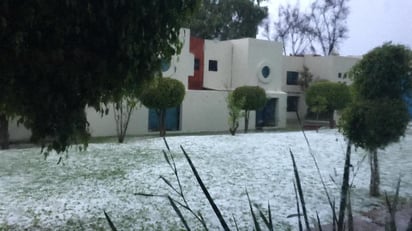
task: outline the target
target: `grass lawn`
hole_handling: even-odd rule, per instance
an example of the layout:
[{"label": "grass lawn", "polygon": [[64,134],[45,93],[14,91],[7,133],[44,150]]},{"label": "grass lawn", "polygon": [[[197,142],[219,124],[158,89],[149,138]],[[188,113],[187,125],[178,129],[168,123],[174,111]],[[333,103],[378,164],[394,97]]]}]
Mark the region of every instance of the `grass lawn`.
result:
[{"label": "grass lawn", "polygon": [[[168,201],[163,198],[145,197],[134,195],[139,192],[171,195],[178,198],[160,178],[160,174],[175,184],[173,174],[163,157],[162,150],[166,148],[161,138],[139,137],[127,140],[126,144],[108,143],[90,144],[88,150],[81,153],[74,148],[64,155],[61,163],[56,165],[60,157],[53,153],[45,160],[38,148],[31,148],[0,151],[0,230],[108,230],[109,228],[102,210],[106,210],[120,230],[174,230],[183,228]],[[166,138],[174,154],[184,190],[191,206],[196,210],[200,210],[212,230],[220,229],[219,224],[194,178],[189,167],[180,150],[180,144],[188,152],[216,203],[233,228],[233,216],[242,230],[251,230],[253,224],[245,192],[247,188],[252,201],[263,208],[270,202],[274,220],[278,229],[297,228],[297,218],[287,218],[288,215],[296,213],[293,185],[293,171],[288,149],[294,152],[300,173],[308,209],[312,217],[318,211],[324,224],[331,220],[330,211],[313,160],[301,132],[263,132],[232,136],[228,135],[177,136]],[[335,129],[306,132],[322,174],[333,197],[338,200],[344,158],[345,142],[342,136]],[[381,190],[392,193],[398,177],[402,177],[400,196],[412,199],[412,131],[408,130],[405,138],[399,143],[379,151],[381,178]],[[354,182],[353,197],[354,210],[358,212],[368,210],[382,202],[368,197],[369,170],[367,157],[362,163],[358,164],[365,154],[365,150],[357,149],[351,157],[355,172],[359,168]],[[194,229],[200,227],[189,214],[185,213]]]}]

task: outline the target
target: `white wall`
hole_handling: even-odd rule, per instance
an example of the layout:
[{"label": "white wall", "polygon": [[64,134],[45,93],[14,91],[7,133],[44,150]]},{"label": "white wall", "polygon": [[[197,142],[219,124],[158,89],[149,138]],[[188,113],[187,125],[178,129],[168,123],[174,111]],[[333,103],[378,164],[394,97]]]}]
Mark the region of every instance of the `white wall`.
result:
[{"label": "white wall", "polygon": [[[280,43],[276,42],[272,42],[264,40],[248,39],[249,45],[248,68],[249,68],[247,77],[249,80],[250,85],[256,85],[261,87],[268,91],[281,91],[282,73],[282,47]],[[267,65],[270,69],[270,75],[266,78],[263,77],[262,72],[262,68]]]},{"label": "white wall", "polygon": [[186,89],[188,89],[188,76],[192,76],[194,72],[194,55],[190,53],[190,29],[180,29],[180,42],[181,40],[183,45],[181,51],[181,52],[178,56],[176,55],[172,57],[170,64],[170,68],[166,71],[161,73],[165,77],[169,77],[177,79],[183,83]]},{"label": "white wall", "polygon": [[227,107],[226,98],[228,93],[225,91],[210,91],[206,90],[202,91],[190,90],[186,94],[185,99],[182,105],[182,132],[194,132],[217,131],[228,131],[229,128],[228,123],[228,111]]},{"label": "white wall", "polygon": [[[116,124],[114,118],[114,114],[113,109],[111,104],[109,104],[109,113],[103,116],[92,108],[86,108],[87,119],[90,125],[89,130],[93,137],[110,136],[116,136]],[[143,106],[138,106],[133,112],[130,119],[127,131],[127,135],[135,135],[148,134],[148,109]]]},{"label": "white wall", "polygon": [[[221,42],[212,40],[205,40],[204,49],[204,75],[203,86],[208,89],[221,90],[230,89],[231,85],[232,71],[232,45],[230,41],[225,41]],[[209,60],[217,60],[218,64],[218,71],[209,71]]]},{"label": "white wall", "polygon": [[23,124],[17,124],[17,120],[16,119],[12,119],[14,120],[9,121],[9,137],[10,141],[14,141],[29,140],[31,136],[31,131],[25,128]]}]

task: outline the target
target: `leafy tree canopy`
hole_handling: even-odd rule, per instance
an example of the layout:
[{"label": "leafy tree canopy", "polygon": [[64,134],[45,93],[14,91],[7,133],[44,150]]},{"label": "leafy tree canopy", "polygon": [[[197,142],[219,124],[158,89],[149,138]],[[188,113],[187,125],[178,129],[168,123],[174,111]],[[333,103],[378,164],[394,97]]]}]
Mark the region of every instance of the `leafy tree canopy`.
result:
[{"label": "leafy tree canopy", "polygon": [[400,137],[404,135],[409,119],[409,114],[406,105],[402,100],[384,99],[377,101],[375,100],[359,101],[352,104],[346,109],[342,115],[340,126],[342,128],[343,134],[351,140],[356,145],[369,151],[373,151],[385,147],[391,143],[398,142]]},{"label": "leafy tree canopy", "polygon": [[353,83],[354,88],[361,98],[373,100],[385,97],[396,99],[400,98],[410,92],[412,81],[412,54],[411,50],[403,45],[394,45],[390,43],[385,43],[385,44],[370,51],[353,67],[351,75],[354,82]]},{"label": "leafy tree canopy", "polygon": [[267,99],[266,94],[264,89],[258,86],[244,86],[236,88],[233,92],[233,96],[236,102],[235,104],[240,106],[241,109],[246,110],[256,110],[260,108],[264,107],[265,104]]},{"label": "leafy tree canopy", "polygon": [[4,0],[0,5],[0,102],[2,113],[19,115],[21,120],[32,132],[32,140],[45,144],[45,139],[53,141],[51,147],[59,152],[65,150],[70,143],[80,141],[85,143],[88,137],[86,116],[84,110],[87,104],[101,110],[101,104],[122,94],[124,88],[137,88],[144,79],[151,78],[160,68],[160,59],[176,54],[179,42],[178,33],[181,26],[198,5],[197,0],[181,1],[161,0],[157,1],[117,0],[94,1],[90,0],[28,0],[24,1]]},{"label": "leafy tree canopy", "polygon": [[260,6],[260,1],[248,0],[226,0],[222,1],[214,0],[201,0],[201,5],[198,11],[187,25],[191,30],[191,35],[207,39],[217,39],[221,40],[234,39],[246,37],[256,37],[258,26],[268,15],[267,7]]},{"label": "leafy tree canopy", "polygon": [[326,81],[321,81],[314,83],[307,89],[306,94],[306,104],[310,107],[314,107],[318,109],[323,108],[328,111],[340,110],[344,108],[351,100],[351,94],[348,86],[342,83],[337,83]]},{"label": "leafy tree canopy", "polygon": [[185,92],[185,88],[183,84],[179,81],[175,79],[169,78],[156,78],[142,93],[140,97],[142,104],[149,108],[160,109],[165,109],[173,107],[180,105],[184,98]]}]

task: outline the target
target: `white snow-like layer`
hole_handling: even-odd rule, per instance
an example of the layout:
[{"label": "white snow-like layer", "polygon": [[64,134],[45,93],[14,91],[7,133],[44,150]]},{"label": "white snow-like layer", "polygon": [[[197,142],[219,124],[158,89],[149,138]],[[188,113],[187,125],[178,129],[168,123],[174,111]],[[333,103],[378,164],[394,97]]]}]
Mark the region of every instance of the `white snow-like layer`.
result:
[{"label": "white snow-like layer", "polygon": [[[7,226],[16,229],[90,229],[109,228],[102,212],[106,210],[120,230],[159,229],[167,230],[182,227],[181,222],[166,198],[136,196],[136,193],[170,194],[174,199],[179,199],[159,177],[161,175],[177,186],[173,173],[165,161],[162,151],[166,148],[161,138],[136,138],[124,144],[109,143],[103,144],[91,144],[86,152],[79,152],[74,149],[69,152],[67,158],[63,158],[63,165],[56,165],[59,157],[51,154],[45,161],[38,148],[0,151],[0,227]],[[175,159],[186,197],[191,207],[196,211],[201,211],[211,229],[220,229],[219,223],[199,187],[180,149],[180,144],[187,151],[211,194],[230,226],[234,227],[234,217],[241,229],[251,230],[253,224],[246,194],[246,189],[252,201],[266,212],[269,201],[273,219],[281,230],[289,226],[296,228],[298,218],[287,218],[288,215],[296,213],[296,204],[293,186],[293,169],[289,150],[294,153],[299,170],[309,215],[314,218],[317,211],[325,224],[331,220],[331,212],[312,157],[301,132],[264,132],[250,134],[198,136],[179,136],[167,138]],[[338,203],[343,167],[346,144],[342,135],[336,130],[319,130],[306,133],[324,179],[332,197]],[[393,192],[398,176],[402,177],[401,196],[412,197],[412,132],[408,130],[406,136],[398,143],[379,151],[382,191]],[[366,155],[364,150],[353,150],[352,158],[353,170],[359,170],[354,181],[353,198],[353,206],[356,211],[367,210],[379,202],[367,197],[369,177],[368,158],[359,165],[357,164]],[[200,227],[188,212],[184,212],[189,222],[195,229]]]}]

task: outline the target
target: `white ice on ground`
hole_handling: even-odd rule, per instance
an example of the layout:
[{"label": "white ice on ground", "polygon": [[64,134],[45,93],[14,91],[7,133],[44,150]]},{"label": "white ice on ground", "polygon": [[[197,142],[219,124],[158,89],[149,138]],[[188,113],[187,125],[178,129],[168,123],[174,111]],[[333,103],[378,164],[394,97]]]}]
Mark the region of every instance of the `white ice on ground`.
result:
[{"label": "white ice on ground", "polygon": [[[162,198],[150,198],[134,195],[139,192],[171,195],[178,198],[158,176],[163,175],[172,182],[176,183],[171,170],[164,159],[162,152],[166,148],[161,138],[136,138],[124,144],[109,143],[103,144],[91,144],[86,152],[79,152],[73,149],[63,161],[63,165],[56,165],[59,156],[52,155],[45,161],[38,148],[0,151],[0,224],[19,229],[60,229],[74,227],[89,229],[108,228],[102,210],[107,211],[121,230],[151,229],[165,229],[182,226],[167,200]],[[330,222],[331,212],[309,149],[301,132],[264,132],[248,134],[168,137],[167,140],[174,155],[187,199],[194,210],[202,212],[212,229],[219,229],[219,224],[194,178],[192,173],[180,150],[180,144],[188,152],[215,201],[232,227],[234,217],[242,229],[249,229],[253,226],[246,194],[246,188],[252,201],[265,210],[269,201],[274,219],[279,228],[289,225],[296,228],[297,222],[296,218],[285,218],[289,215],[296,213],[296,205],[293,187],[293,170],[289,150],[294,153],[301,177],[307,208],[312,217],[318,212],[323,222]],[[338,202],[340,184],[346,145],[344,138],[335,130],[306,131],[313,152],[319,165],[320,171],[333,198]],[[401,196],[412,197],[412,134],[409,130],[401,142],[379,151],[382,191],[393,192],[398,176],[402,177]],[[369,177],[368,159],[365,160],[360,166],[354,184],[353,195],[354,199],[353,206],[356,211],[368,210],[378,202],[367,197]],[[355,172],[359,162],[365,154],[364,150],[358,149],[351,154]],[[196,222],[185,213],[192,225]]]}]

